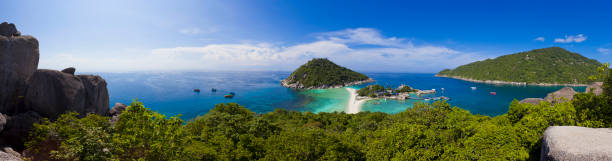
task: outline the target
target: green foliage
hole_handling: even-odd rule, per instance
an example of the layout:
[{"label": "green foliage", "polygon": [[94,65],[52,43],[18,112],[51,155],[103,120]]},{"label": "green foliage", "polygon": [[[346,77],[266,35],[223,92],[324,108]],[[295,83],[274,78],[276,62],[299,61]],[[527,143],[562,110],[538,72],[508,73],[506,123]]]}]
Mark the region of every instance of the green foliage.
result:
[{"label": "green foliage", "polygon": [[[69,113],[61,115],[55,122],[45,121],[41,124],[35,124],[33,132],[31,134],[33,139],[26,144],[32,151],[49,154],[48,158],[62,160],[173,160],[182,160],[189,159],[184,147],[189,139],[189,136],[185,135],[182,125],[182,120],[177,117],[172,117],[168,120],[162,115],[152,111],[144,107],[141,102],[134,101],[120,116],[115,125],[112,127],[109,121],[110,118],[91,114],[83,118],[77,118],[78,113]],[[50,147],[51,151],[45,151]]]},{"label": "green foliage", "polygon": [[[92,115],[78,119],[76,113],[64,114],[55,122],[46,121],[36,125],[27,146],[33,151],[50,155],[53,159],[74,160],[399,160],[539,160],[543,132],[548,126],[565,125],[575,125],[593,127],[612,127],[612,119],[611,96],[606,93],[599,96],[589,93],[575,95],[574,101],[552,104],[544,101],[536,105],[526,103],[522,104],[515,100],[511,102],[507,114],[494,117],[475,115],[466,110],[452,106],[444,101],[431,103],[416,103],[405,111],[395,114],[389,114],[378,112],[362,112],[355,114],[348,114],[340,112],[326,113],[297,112],[280,109],[264,114],[257,114],[235,103],[219,104],[209,112],[185,123],[176,117],[167,118],[146,108],[139,102],[135,101],[120,115],[119,119],[114,125],[110,124],[107,117]],[[384,86],[370,86],[367,91],[385,90]],[[611,78],[607,75],[606,85]],[[610,86],[604,86],[609,91]]]},{"label": "green foliage", "polygon": [[377,84],[373,85],[370,85],[363,88],[360,88],[357,92],[358,95],[361,96],[366,96],[375,97],[377,96],[377,92],[384,92],[385,90],[386,89],[382,86]]},{"label": "green foliage", "polygon": [[111,157],[109,149],[111,146],[111,136],[110,129],[111,127],[108,121],[108,117],[104,117],[96,115],[88,115],[81,119],[77,119],[78,113],[72,112],[61,115],[54,123],[46,120],[41,124],[35,124],[32,134],[34,139],[25,144],[28,146],[35,147],[47,147],[51,146],[53,150],[49,151],[43,150],[34,152],[48,152],[50,159],[67,160],[105,160]]},{"label": "green foliage", "polygon": [[332,62],[325,58],[316,58],[309,61],[305,64],[301,66],[292,73],[287,79],[290,84],[296,83],[298,82],[306,87],[304,88],[313,87],[330,86],[343,85],[351,82],[367,80],[369,77],[363,74],[355,72],[351,70],[344,67],[338,65]]},{"label": "green foliage", "polygon": [[465,65],[460,66],[453,70],[447,69],[440,71],[437,75],[452,76],[456,76],[478,80],[495,80],[517,82],[540,83],[566,83],[570,84],[579,83],[583,84],[589,82],[589,78],[597,79],[589,76],[597,74],[596,69],[603,64],[595,60],[587,58],[579,54],[570,52],[562,48],[556,47],[538,49],[514,54],[501,56],[494,59],[490,59],[475,62]]},{"label": "green foliage", "polygon": [[573,104],[576,108],[579,125],[583,126],[592,127],[612,127],[612,75],[608,73],[609,65],[610,64],[606,63],[598,69],[598,78],[603,78],[604,82],[602,86],[603,92],[601,95],[597,96],[591,92],[584,93],[575,94]]},{"label": "green foliage", "polygon": [[399,89],[394,91],[398,93],[411,92],[416,92],[417,90],[412,88],[409,86],[404,86],[402,87]]},{"label": "green foliage", "polygon": [[[193,138],[194,145],[189,145],[188,151],[191,151],[193,155],[199,159],[208,160],[255,160],[263,157],[265,140],[270,136],[278,133],[280,129],[261,117],[255,117],[255,113],[235,103],[230,103],[226,104],[219,104],[207,114],[196,118],[187,124],[185,128]],[[202,151],[203,146],[207,147]]]},{"label": "green foliage", "polygon": [[137,160],[141,159],[148,160],[181,160],[185,155],[183,146],[188,138],[182,127],[183,121],[177,117],[173,117],[166,119],[164,115],[154,112],[147,108],[145,108],[141,102],[134,101],[120,116],[113,129],[113,137],[112,141],[113,145],[112,152],[116,155],[113,157],[129,160]]}]

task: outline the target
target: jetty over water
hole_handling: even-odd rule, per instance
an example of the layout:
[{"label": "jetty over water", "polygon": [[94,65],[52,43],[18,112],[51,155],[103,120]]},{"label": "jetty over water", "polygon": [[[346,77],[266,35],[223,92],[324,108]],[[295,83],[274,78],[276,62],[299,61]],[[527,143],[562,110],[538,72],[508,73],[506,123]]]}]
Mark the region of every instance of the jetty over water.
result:
[{"label": "jetty over water", "polygon": [[420,100],[450,100],[450,98],[448,97],[442,96],[438,96],[440,97],[421,97],[409,98],[407,99]]}]

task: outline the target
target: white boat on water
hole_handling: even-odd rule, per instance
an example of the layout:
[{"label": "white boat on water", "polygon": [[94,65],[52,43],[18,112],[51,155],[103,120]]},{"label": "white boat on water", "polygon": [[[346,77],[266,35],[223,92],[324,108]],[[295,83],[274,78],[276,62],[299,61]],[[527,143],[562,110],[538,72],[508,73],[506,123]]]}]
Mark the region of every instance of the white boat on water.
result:
[{"label": "white boat on water", "polygon": [[471,87],[472,90],[476,90],[478,88],[474,87]]}]

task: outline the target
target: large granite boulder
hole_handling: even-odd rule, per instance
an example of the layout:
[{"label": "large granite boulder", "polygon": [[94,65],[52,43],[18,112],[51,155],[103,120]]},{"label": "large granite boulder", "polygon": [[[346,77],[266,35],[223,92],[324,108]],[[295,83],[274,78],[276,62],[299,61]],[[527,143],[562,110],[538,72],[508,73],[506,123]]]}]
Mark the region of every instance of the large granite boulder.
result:
[{"label": "large granite boulder", "polygon": [[550,93],[544,98],[545,100],[554,104],[554,103],[558,103],[562,102],[569,101],[573,100],[573,96],[577,93],[573,88],[569,87],[565,87],[561,89],[554,92]]},{"label": "large granite boulder", "polygon": [[5,153],[7,152],[0,151],[0,160],[3,161],[23,161],[22,159],[18,157],[13,155],[14,154]]},{"label": "large granite boulder", "polygon": [[103,78],[99,76],[89,75],[76,75],[81,81],[84,86],[85,92],[85,105],[80,113],[93,113],[98,114],[104,116],[108,115],[109,111],[109,96],[106,82]]},{"label": "large granite boulder", "polygon": [[120,115],[127,107],[128,106],[122,103],[117,102],[111,109],[110,111],[110,115],[113,116]]},{"label": "large granite boulder", "polygon": [[108,115],[109,107],[109,98],[106,81],[99,76],[85,75],[79,75],[75,76],[71,74],[53,70],[39,69],[29,80],[25,100],[25,105],[27,109],[39,113],[42,117],[46,117],[51,119],[55,119],[62,114],[71,111],[80,113],[82,115],[89,113],[93,113],[101,115]]},{"label": "large granite boulder", "polygon": [[14,113],[23,100],[27,79],[36,71],[39,60],[39,47],[38,40],[31,36],[20,36],[20,33],[15,28],[14,24],[8,24],[7,22],[0,24],[0,112],[7,114]]},{"label": "large granite boulder", "polygon": [[539,104],[541,101],[545,101],[544,99],[540,98],[526,98],[518,102],[521,103],[529,103],[535,105]]},{"label": "large granite boulder", "polygon": [[27,109],[39,113],[42,117],[46,117],[52,119],[56,119],[59,115],[69,111],[82,112],[86,105],[85,101],[86,91],[81,79],[73,75],[54,70],[38,69],[28,81],[28,87],[25,98],[25,105]]},{"label": "large granite boulder", "polygon": [[15,36],[19,36],[22,34],[17,30],[15,25],[11,23],[4,22],[0,24],[0,34],[1,36],[10,37]]},{"label": "large granite boulder", "polygon": [[111,124],[113,124],[117,122],[119,118],[119,115],[128,107],[125,104],[121,103],[115,103],[115,104],[112,108],[109,113],[110,113],[111,119]]},{"label": "large granite boulder", "polygon": [[76,70],[74,67],[70,67],[63,69],[61,72],[69,74],[74,75],[74,74]]},{"label": "large granite boulder", "polygon": [[603,87],[602,89],[603,82],[594,82],[590,84],[587,87],[586,93],[587,92],[591,92],[595,94],[596,95],[601,95],[603,92]]},{"label": "large granite boulder", "polygon": [[544,134],[542,143],[541,158],[540,160],[545,161],[589,161],[612,160],[612,129],[608,128],[591,128],[571,126],[552,126],[547,128]]},{"label": "large granite boulder", "polygon": [[2,153],[3,152],[10,154],[19,158],[21,158],[22,157],[20,153],[18,152],[17,152],[10,147],[3,147],[2,149]]},{"label": "large granite boulder", "polygon": [[10,145],[14,148],[18,150],[24,150],[23,144],[26,140],[29,135],[29,133],[33,127],[32,125],[35,123],[40,123],[42,117],[35,112],[31,111],[26,112],[11,116],[8,116],[6,125],[5,125],[4,129],[0,134],[0,145]]}]

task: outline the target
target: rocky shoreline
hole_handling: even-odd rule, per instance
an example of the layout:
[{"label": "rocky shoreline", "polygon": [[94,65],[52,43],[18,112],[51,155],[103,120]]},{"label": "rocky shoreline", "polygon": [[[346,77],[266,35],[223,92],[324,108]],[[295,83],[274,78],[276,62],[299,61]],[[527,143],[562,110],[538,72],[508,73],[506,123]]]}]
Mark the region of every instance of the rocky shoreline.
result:
[{"label": "rocky shoreline", "polygon": [[494,80],[478,80],[467,78],[457,76],[453,76],[443,75],[436,74],[435,77],[443,77],[457,79],[466,81],[479,83],[494,84],[504,84],[513,85],[524,86],[528,85],[539,86],[589,86],[586,84],[570,84],[550,83],[537,83],[517,82],[513,82]]},{"label": "rocky shoreline", "polygon": [[288,83],[290,80],[285,79],[280,81],[282,86],[289,88],[302,89],[322,89],[337,88],[341,88],[343,87],[356,85],[374,82],[375,81],[371,78],[368,78],[368,79],[360,81],[357,81],[345,83],[342,85],[331,86],[325,85],[317,86],[313,87],[309,87],[305,88],[304,85],[298,82],[291,84]]}]

